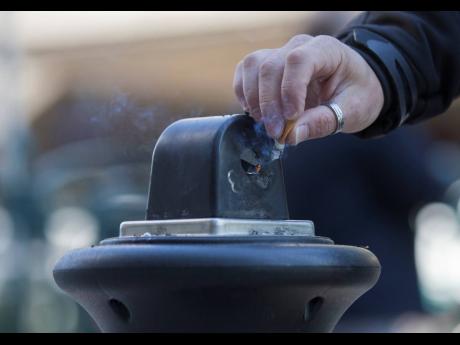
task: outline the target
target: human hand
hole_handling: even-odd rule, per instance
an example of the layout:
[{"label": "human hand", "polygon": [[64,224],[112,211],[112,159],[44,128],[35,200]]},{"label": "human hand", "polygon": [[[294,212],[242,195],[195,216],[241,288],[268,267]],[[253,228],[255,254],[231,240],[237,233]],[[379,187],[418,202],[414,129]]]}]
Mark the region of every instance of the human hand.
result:
[{"label": "human hand", "polygon": [[337,119],[330,108],[322,104],[333,101],[339,105],[343,112],[344,118],[343,132],[348,133],[358,132],[370,126],[377,118],[383,106],[384,98],[380,82],[368,63],[353,49],[331,36],[322,36],[297,35],[282,47],[277,49],[262,49],[247,55],[236,67],[233,86],[237,97],[242,107],[257,121],[263,122],[269,135],[275,139],[280,138],[287,120],[294,120],[295,124],[286,139],[286,143],[294,145],[306,140],[323,137],[334,133],[337,127]]}]

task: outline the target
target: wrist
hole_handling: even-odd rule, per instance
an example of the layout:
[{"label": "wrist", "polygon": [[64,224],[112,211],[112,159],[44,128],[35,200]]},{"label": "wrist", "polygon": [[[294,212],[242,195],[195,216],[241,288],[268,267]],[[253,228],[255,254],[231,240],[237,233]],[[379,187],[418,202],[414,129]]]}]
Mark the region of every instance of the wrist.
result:
[{"label": "wrist", "polygon": [[363,57],[375,74],[379,81],[382,89],[384,99],[382,109],[376,120],[366,129],[356,134],[362,137],[373,137],[384,134],[400,126],[406,121],[415,105],[417,93],[415,81],[412,71],[407,61],[393,45],[383,37],[370,31],[360,28],[356,28],[346,34],[341,35],[340,39],[346,44]]}]

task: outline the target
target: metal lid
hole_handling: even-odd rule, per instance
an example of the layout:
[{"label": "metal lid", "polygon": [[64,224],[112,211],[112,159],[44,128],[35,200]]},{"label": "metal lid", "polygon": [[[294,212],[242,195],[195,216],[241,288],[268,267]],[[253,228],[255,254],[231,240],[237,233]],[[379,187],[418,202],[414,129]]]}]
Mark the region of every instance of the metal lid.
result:
[{"label": "metal lid", "polygon": [[131,236],[172,236],[176,235],[187,236],[207,236],[211,235],[228,236],[238,236],[245,235],[252,236],[256,235],[283,236],[315,236],[314,225],[312,221],[304,220],[265,220],[245,219],[223,218],[198,218],[194,219],[147,220],[137,221],[127,221],[120,224],[120,237]]}]

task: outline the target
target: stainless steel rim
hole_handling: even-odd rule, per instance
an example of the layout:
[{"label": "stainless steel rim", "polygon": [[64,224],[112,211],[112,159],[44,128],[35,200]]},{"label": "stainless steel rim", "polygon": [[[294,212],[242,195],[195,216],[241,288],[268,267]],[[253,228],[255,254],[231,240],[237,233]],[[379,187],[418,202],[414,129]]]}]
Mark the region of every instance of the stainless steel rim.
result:
[{"label": "stainless steel rim", "polygon": [[198,218],[196,219],[149,220],[123,222],[120,226],[120,237],[129,236],[175,236],[173,235],[202,236],[216,235],[223,236],[238,236],[245,235],[252,236],[256,235],[283,236],[315,236],[314,225],[312,221],[304,220],[266,220],[244,219],[222,218]]}]

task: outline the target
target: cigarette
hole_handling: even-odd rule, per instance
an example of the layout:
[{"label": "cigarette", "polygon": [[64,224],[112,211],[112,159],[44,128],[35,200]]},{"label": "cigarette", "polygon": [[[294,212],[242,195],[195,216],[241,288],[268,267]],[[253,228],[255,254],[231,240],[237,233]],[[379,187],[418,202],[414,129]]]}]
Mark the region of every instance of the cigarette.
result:
[{"label": "cigarette", "polygon": [[[283,132],[280,137],[277,141],[277,144],[279,144],[284,145],[288,135],[294,127],[296,123],[296,120],[287,120],[284,128]],[[281,145],[278,145],[279,146]]]},{"label": "cigarette", "polygon": [[272,152],[272,160],[279,159],[283,151],[284,151],[286,138],[294,127],[296,122],[296,120],[287,120],[282,134],[278,140],[274,140],[274,149]]}]

